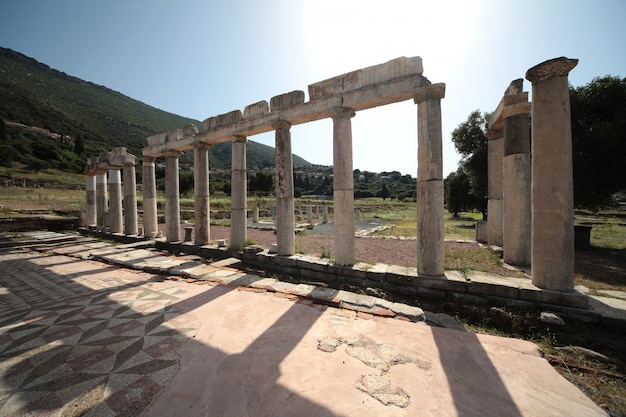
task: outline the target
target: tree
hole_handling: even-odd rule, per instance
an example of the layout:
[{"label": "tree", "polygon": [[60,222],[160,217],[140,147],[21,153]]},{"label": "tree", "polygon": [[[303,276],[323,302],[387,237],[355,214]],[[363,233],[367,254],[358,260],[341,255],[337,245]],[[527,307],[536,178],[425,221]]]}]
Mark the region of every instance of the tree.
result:
[{"label": "tree", "polygon": [[448,175],[444,181],[445,201],[449,212],[452,213],[453,217],[458,217],[459,213],[471,209],[475,204],[475,198],[472,194],[469,178],[461,166],[459,167],[456,172],[453,172]]},{"label": "tree", "polygon": [[482,116],[479,110],[474,110],[468,117],[467,121],[459,125],[452,133],[452,141],[454,142],[456,150],[461,154],[462,158],[459,165],[467,176],[471,190],[471,194],[467,196],[467,207],[478,209],[483,215],[484,220],[487,216],[488,175],[487,168],[488,155],[487,148],[487,139],[485,135],[487,131],[487,124],[490,116],[487,112]]},{"label": "tree", "polygon": [[75,154],[81,156],[85,153],[84,140],[82,134],[78,134],[75,140],[74,149]]},{"label": "tree", "polygon": [[594,78],[589,84],[575,88],[570,88],[570,97],[572,120],[572,135],[574,182],[574,203],[576,207],[597,210],[612,203],[611,198],[614,193],[626,189],[626,173],[624,169],[624,161],[626,161],[626,79],[610,76]]},{"label": "tree", "polygon": [[380,192],[380,197],[382,197],[384,202],[387,199],[385,198],[389,198],[390,194],[390,193],[385,183],[383,183],[382,186],[382,188]]}]

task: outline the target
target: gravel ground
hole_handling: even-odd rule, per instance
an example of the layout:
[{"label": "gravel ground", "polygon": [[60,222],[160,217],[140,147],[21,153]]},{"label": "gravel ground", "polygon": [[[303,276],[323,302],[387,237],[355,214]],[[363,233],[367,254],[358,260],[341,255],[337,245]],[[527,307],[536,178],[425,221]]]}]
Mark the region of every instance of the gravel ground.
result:
[{"label": "gravel ground", "polygon": [[[371,263],[381,263],[405,266],[414,266],[417,258],[417,247],[416,240],[391,238],[355,237],[355,258],[359,261]],[[310,230],[303,234],[296,235],[296,252],[320,256],[324,252],[330,252],[334,257],[334,238],[330,236],[313,234]],[[274,231],[248,228],[248,238],[257,244],[269,249],[271,244],[276,243],[276,237]],[[211,240],[224,239],[228,242],[230,238],[230,228],[221,226],[211,226]],[[446,248],[478,246],[474,243],[446,242]]]}]

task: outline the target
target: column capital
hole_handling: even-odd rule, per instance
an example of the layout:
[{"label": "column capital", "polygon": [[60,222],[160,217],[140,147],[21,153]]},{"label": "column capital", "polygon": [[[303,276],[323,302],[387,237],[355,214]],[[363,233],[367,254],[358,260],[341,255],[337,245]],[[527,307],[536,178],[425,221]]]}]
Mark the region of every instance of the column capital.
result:
[{"label": "column capital", "polygon": [[281,129],[285,129],[289,130],[292,124],[285,120],[275,120],[277,121],[272,122],[272,128],[274,128],[276,130]]},{"label": "column capital", "polygon": [[182,152],[177,150],[169,150],[165,152],[164,151],[164,156],[167,157],[173,157],[177,158],[181,156],[179,155],[182,155]]},{"label": "column capital", "polygon": [[504,134],[503,130],[490,130],[485,133],[485,135],[488,140],[493,140],[503,138]]},{"label": "column capital", "polygon": [[330,111],[330,115],[333,120],[345,119],[349,119],[355,116],[356,114],[354,110],[350,108],[342,107],[339,107],[335,108]]},{"label": "column capital", "polygon": [[445,83],[438,83],[422,87],[417,90],[414,96],[414,103],[418,104],[425,101],[432,100],[439,100],[445,97]]},{"label": "column capital", "polygon": [[537,83],[553,77],[566,77],[572,69],[577,65],[579,59],[571,59],[564,57],[560,57],[545,61],[527,70],[525,77],[532,83]]},{"label": "column capital", "polygon": [[156,158],[153,156],[142,156],[142,162],[145,164],[155,163],[154,162]]},{"label": "column capital", "polygon": [[247,137],[242,135],[232,135],[231,140],[233,142],[246,143],[247,141]]},{"label": "column capital", "polygon": [[192,145],[194,149],[207,150],[211,148],[212,146],[213,145],[205,142],[197,142]]}]

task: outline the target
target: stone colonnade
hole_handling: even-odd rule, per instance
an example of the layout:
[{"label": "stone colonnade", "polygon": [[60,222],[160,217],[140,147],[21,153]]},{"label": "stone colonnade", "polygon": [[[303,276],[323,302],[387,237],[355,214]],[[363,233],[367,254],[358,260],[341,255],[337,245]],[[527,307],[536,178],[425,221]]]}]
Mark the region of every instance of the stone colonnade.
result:
[{"label": "stone colonnade", "polygon": [[[88,159],[85,171],[86,177],[86,226],[105,230],[110,227],[110,233],[123,233],[129,235],[134,235],[138,234],[137,217],[135,168],[135,156],[128,153],[125,148],[115,148],[110,152],[104,152],[97,156]],[[122,188],[122,175],[120,171],[123,171],[123,191]]]},{"label": "stone colonnade", "polygon": [[[488,180],[489,184],[488,205],[488,244],[503,247],[505,262],[515,265],[531,265],[532,283],[543,289],[570,292],[574,290],[573,280],[574,260],[574,223],[571,119],[567,76],[579,61],[565,58],[556,58],[542,63],[528,70],[525,77],[532,83],[532,103],[528,103],[528,93],[522,91],[522,79],[514,80],[505,92],[504,96],[490,120],[488,137]],[[532,139],[529,124],[529,110],[532,115]]]},{"label": "stone colonnade", "polygon": [[[277,253],[286,256],[295,254],[293,167],[290,126],[327,118],[333,119],[333,142],[334,162],[333,181],[335,221],[336,265],[354,265],[354,197],[351,118],[360,110],[412,99],[418,104],[418,116],[420,132],[418,136],[418,191],[420,208],[418,222],[420,226],[418,272],[423,275],[443,276],[443,192],[440,101],[446,88],[443,84],[431,84],[424,76],[420,57],[406,58],[402,57],[379,65],[358,70],[310,85],[308,103],[303,91],[295,91],[273,97],[269,102],[263,101],[246,106],[243,112],[238,110],[205,119],[203,133],[191,125],[147,138],[148,146],[143,149],[144,165],[144,194],[147,187],[152,202],[154,157],[166,156],[166,204],[167,241],[179,240],[179,229],[178,198],[174,191],[178,180],[176,169],[178,153],[194,148],[195,156],[194,178],[199,187],[195,190],[196,244],[207,244],[210,238],[208,230],[209,204],[205,183],[208,179],[208,165],[205,161],[204,151],[213,144],[228,142],[232,143],[231,248],[242,248],[246,243],[246,141],[249,136],[275,130],[276,145]],[[151,208],[147,210],[144,200],[144,218],[151,223],[156,216]],[[146,233],[152,232],[153,227],[146,225]]]}]

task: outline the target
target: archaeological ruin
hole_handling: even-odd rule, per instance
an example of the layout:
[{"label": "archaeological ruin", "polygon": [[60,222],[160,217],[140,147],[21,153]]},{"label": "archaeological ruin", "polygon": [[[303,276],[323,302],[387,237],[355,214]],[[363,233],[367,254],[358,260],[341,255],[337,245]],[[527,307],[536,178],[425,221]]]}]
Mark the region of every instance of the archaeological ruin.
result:
[{"label": "archaeological ruin", "polygon": [[[248,215],[246,181],[246,143],[249,137],[269,131],[275,131],[276,248],[271,254],[242,252],[250,262],[270,268],[270,259],[281,268],[297,268],[312,277],[327,273],[372,280],[373,271],[361,270],[355,263],[355,224],[352,137],[351,120],[359,111],[412,99],[417,106],[417,256],[415,268],[389,268],[381,281],[410,288],[414,291],[449,291],[470,293],[480,287],[444,270],[444,204],[441,101],[445,94],[445,84],[431,82],[424,77],[421,57],[402,57],[382,64],[358,70],[309,85],[307,102],[304,91],[294,91],[232,111],[203,120],[204,131],[192,125],[146,138],[148,145],[142,151],[143,203],[142,227],[138,229],[135,175],[135,157],[121,147],[88,159],[85,173],[87,194],[86,226],[113,234],[136,235],[149,239],[158,238],[155,159],[165,157],[165,244],[180,241],[179,158],[182,152],[194,149],[194,246],[199,247],[217,247],[210,234],[209,168],[208,151],[213,144],[228,142],[232,144],[230,248],[241,251],[246,244]],[[522,79],[514,80],[506,90],[490,121],[488,135],[489,177],[487,238],[488,245],[502,247],[505,262],[518,266],[532,266],[532,285],[523,283],[505,290],[493,290],[500,296],[525,300],[578,306],[586,301],[573,290],[573,208],[571,135],[567,75],[578,61],[559,57],[528,69],[526,77],[532,84],[532,103],[522,88]],[[335,256],[333,264],[302,261],[295,253],[295,218],[291,126],[327,118],[333,120],[333,197]],[[328,220],[328,208],[324,206],[324,218]],[[307,218],[312,215],[312,207],[307,207]],[[528,126],[532,114],[532,129]]]}]

